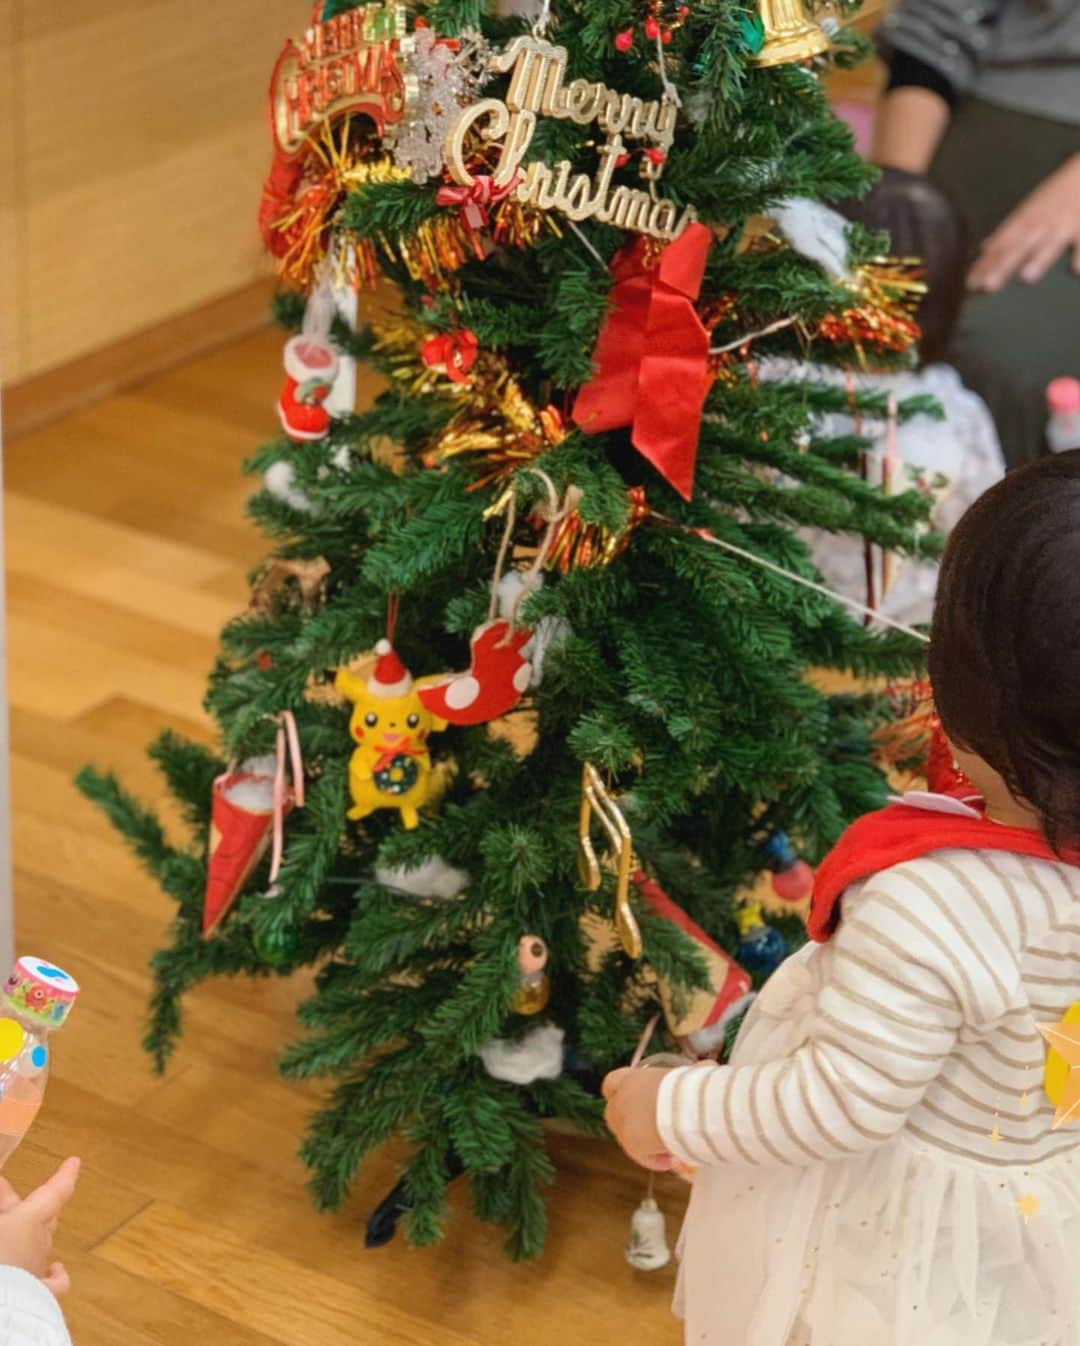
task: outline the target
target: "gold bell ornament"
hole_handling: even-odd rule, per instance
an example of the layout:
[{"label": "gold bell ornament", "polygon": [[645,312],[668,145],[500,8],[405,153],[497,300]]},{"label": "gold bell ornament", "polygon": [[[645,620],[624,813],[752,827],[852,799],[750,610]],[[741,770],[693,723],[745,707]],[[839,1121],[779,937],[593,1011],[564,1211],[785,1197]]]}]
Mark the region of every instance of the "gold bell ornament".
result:
[{"label": "gold bell ornament", "polygon": [[822,28],[808,18],[800,0],[759,0],[759,10],[764,36],[764,42],[754,59],[757,65],[766,67],[806,61],[827,51],[829,46],[828,38]]}]

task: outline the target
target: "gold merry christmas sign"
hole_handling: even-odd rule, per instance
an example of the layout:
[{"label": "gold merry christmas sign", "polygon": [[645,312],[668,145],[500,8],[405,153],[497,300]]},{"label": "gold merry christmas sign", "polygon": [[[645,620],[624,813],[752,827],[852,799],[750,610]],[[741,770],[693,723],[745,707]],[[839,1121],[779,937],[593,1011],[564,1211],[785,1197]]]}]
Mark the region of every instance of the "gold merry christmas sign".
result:
[{"label": "gold merry christmas sign", "polygon": [[[512,189],[517,200],[543,210],[555,210],[574,221],[594,219],[670,242],[698,217],[692,206],[681,208],[655,191],[674,136],[677,106],[666,93],[659,100],[644,100],[580,78],[566,82],[567,50],[533,36],[520,36],[491,60],[493,71],[512,74],[505,99],[486,98],[464,109],[447,136],[446,157],[450,174],[459,186],[470,188],[477,183],[467,164],[467,145],[473,132],[499,151],[492,178],[495,189]],[[586,125],[596,123],[605,138],[599,149],[599,166],[595,174],[575,173],[569,160],[550,165],[526,159],[541,115]],[[642,174],[647,187],[614,186],[614,174],[635,141],[642,149]]]}]

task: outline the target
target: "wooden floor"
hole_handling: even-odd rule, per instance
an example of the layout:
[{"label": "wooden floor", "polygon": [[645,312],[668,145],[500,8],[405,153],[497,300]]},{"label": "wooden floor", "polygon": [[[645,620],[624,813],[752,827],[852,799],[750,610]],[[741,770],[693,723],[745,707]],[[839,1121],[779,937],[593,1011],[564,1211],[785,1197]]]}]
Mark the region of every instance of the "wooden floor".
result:
[{"label": "wooden floor", "polygon": [[[363,1249],[361,1218],[394,1179],[396,1154],[382,1155],[364,1171],[352,1206],[336,1218],[315,1215],[295,1152],[316,1088],[282,1083],[273,1072],[302,984],[234,982],[206,986],[190,1000],[185,1041],[167,1077],[154,1078],[138,1046],[148,985],[146,961],[160,940],[171,909],[69,780],[85,760],[114,767],[147,798],[162,794],[142,747],[164,725],[206,736],[200,702],[219,627],[246,602],[245,570],[261,555],[260,539],[244,521],[240,460],[273,428],[281,338],[267,331],[5,446],[10,678],[18,941],[20,950],[55,959],[81,981],[85,994],[55,1050],[56,1070],[36,1129],[6,1170],[18,1186],[32,1184],[66,1153],[84,1157],[83,1179],[58,1241],[75,1283],[68,1310],[77,1346],[271,1346],[439,1345],[660,1346],[680,1337],[668,1310],[673,1273],[635,1274],[621,1257],[630,1214],[644,1192],[640,1176],[609,1147],[568,1137],[552,1140],[563,1176],[552,1200],[550,1249],[542,1263],[518,1268],[502,1260],[497,1233],[472,1221],[458,1192],[449,1239],[437,1250]],[[672,1239],[682,1194],[674,1180],[661,1193]]]}]

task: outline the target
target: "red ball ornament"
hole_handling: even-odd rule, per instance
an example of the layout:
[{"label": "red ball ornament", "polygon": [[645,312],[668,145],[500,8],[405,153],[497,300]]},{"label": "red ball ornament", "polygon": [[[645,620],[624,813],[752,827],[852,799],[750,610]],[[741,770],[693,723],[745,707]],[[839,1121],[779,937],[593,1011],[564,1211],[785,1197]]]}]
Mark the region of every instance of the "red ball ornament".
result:
[{"label": "red ball ornament", "polygon": [[644,25],[644,30],[647,37],[650,41],[655,41],[660,34],[660,27],[657,19],[653,16],[649,16]]},{"label": "red ball ornament", "polygon": [[617,34],[614,40],[614,44],[617,50],[624,53],[627,52],[632,48],[634,40],[634,32],[633,28],[629,28]]},{"label": "red ball ornament", "polygon": [[678,15],[679,19],[684,19],[690,15],[690,6],[684,5],[679,8]]},{"label": "red ball ornament", "polygon": [[669,30],[664,30],[661,39],[664,46],[670,45],[673,39],[673,33]]},{"label": "red ball ornament", "polygon": [[787,902],[798,903],[810,897],[813,891],[814,873],[809,864],[800,858],[787,868],[774,872],[771,879],[773,890],[779,898]]}]

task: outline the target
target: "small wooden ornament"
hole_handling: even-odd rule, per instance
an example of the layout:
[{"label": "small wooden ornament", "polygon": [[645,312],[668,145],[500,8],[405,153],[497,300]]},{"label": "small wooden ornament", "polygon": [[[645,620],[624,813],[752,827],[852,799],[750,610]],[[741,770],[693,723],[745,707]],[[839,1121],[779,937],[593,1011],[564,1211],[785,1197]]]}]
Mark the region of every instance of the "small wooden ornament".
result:
[{"label": "small wooden ornament", "polygon": [[550,1001],[550,980],[545,972],[549,956],[546,944],[536,935],[526,934],[519,941],[518,962],[522,980],[512,999],[512,1008],[515,1013],[529,1016],[540,1013]]}]

